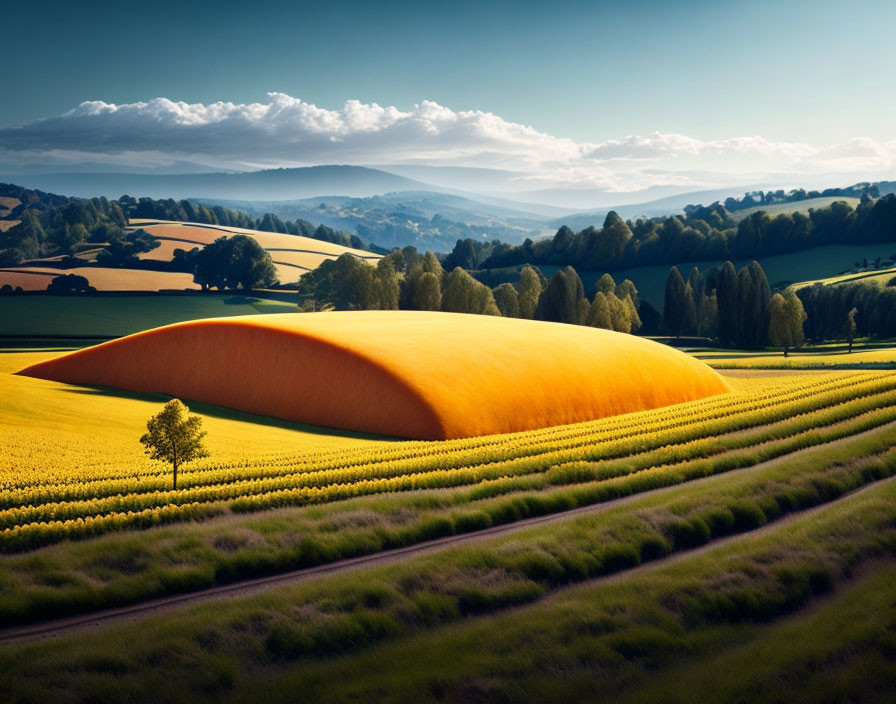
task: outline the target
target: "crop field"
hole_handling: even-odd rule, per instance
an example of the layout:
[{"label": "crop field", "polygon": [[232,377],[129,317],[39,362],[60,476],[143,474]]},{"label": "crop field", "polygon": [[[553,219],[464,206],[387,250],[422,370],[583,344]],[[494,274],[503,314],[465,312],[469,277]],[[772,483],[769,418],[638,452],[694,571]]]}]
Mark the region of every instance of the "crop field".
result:
[{"label": "crop field", "polygon": [[[191,403],[204,420],[211,457],[181,467],[178,491],[171,490],[170,469],[143,456],[135,439],[165,396],[74,386],[12,374],[57,353],[0,353],[0,391],[6,401],[0,420],[0,623],[0,673],[11,685],[12,701],[126,699],[149,687],[167,701],[247,700],[259,693],[276,702],[300,688],[319,701],[383,698],[398,701],[467,701],[478,691],[487,700],[520,699],[521,688],[576,699],[586,695],[669,696],[679,670],[692,682],[711,677],[733,698],[743,697],[745,685],[720,666],[768,649],[768,672],[783,696],[802,681],[779,678],[797,671],[807,683],[853,696],[858,683],[817,681],[819,669],[801,664],[822,652],[844,669],[858,657],[874,664],[880,646],[873,640],[857,648],[855,639],[870,622],[855,600],[893,598],[892,579],[896,459],[896,371],[775,372],[729,376],[730,392],[656,409],[524,432],[441,441],[406,441],[327,430]],[[30,642],[28,625],[90,613],[111,614],[102,639],[76,626],[48,641]],[[121,623],[113,610],[196,593],[199,603]],[[265,586],[253,580],[332,564],[336,574]],[[467,541],[401,557],[388,555],[440,540]],[[818,599],[812,622],[778,625]],[[804,649],[783,650],[783,635],[802,628]],[[879,687],[896,676],[882,664],[865,672]],[[180,674],[176,682],[155,677],[159,656]],[[410,659],[418,666],[398,672],[387,663]],[[248,586],[225,600],[214,589]]]},{"label": "crop field", "polygon": [[[138,256],[144,260],[171,261],[176,249],[190,250],[210,243],[219,237],[243,233],[253,238],[271,254],[280,283],[294,283],[306,272],[314,269],[326,260],[334,259],[346,252],[375,263],[380,255],[306,237],[208,225],[140,220],[133,220],[131,228],[142,227],[160,240],[159,247]],[[42,261],[49,262],[63,258],[59,256],[17,267],[0,269],[0,286],[7,284],[28,291],[44,291],[54,275],[71,274],[85,276],[93,287],[100,291],[125,291],[197,290],[199,286],[193,282],[192,274],[134,269],[95,267],[80,267],[64,269],[35,265]],[[99,249],[93,243],[77,255],[85,259],[94,260]],[[19,221],[0,221],[0,231],[11,227]]]},{"label": "crop field", "polygon": [[781,352],[771,354],[768,350],[758,351],[745,351],[704,348],[689,350],[690,354],[719,370],[799,370],[896,369],[896,348],[890,343],[882,343],[868,344],[857,344],[852,353],[848,352],[846,346],[841,344],[804,348],[792,351],[785,358]]},{"label": "crop field", "polygon": [[205,225],[136,219],[130,222],[132,227],[141,227],[162,241],[161,247],[145,254],[145,258],[160,259],[170,259],[177,248],[188,250],[195,246],[202,247],[220,237],[232,234],[244,234],[253,238],[270,253],[276,267],[281,283],[296,282],[302,274],[319,266],[324,260],[333,259],[347,252],[371,262],[378,261],[380,255],[306,237],[213,225]]},{"label": "crop field", "polygon": [[27,291],[43,291],[55,276],[70,274],[84,276],[95,289],[107,291],[149,291],[199,289],[191,274],[176,272],[164,272],[148,270],[95,267],[79,267],[64,269],[45,267],[20,267],[0,270],[0,285],[8,284],[14,287],[20,286]]}]

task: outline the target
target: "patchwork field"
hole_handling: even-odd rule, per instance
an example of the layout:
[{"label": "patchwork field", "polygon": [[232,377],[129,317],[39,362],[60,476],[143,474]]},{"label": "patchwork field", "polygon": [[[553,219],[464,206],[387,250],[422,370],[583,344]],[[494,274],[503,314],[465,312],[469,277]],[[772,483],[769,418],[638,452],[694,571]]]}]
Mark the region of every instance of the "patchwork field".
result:
[{"label": "patchwork field", "polygon": [[[135,220],[131,222],[132,230],[141,227],[160,239],[160,246],[139,256],[141,260],[171,261],[176,249],[190,250],[196,247],[200,248],[220,237],[235,234],[244,234],[253,238],[271,254],[280,283],[295,283],[305,272],[313,270],[324,261],[349,253],[375,263],[381,256],[375,254],[305,237],[217,226],[161,221]],[[85,276],[91,285],[99,291],[124,291],[198,290],[199,286],[193,282],[192,274],[175,272],[160,272],[142,269],[129,269],[98,267],[81,267],[62,269],[47,265],[64,257],[59,256],[0,270],[0,286],[8,284],[14,288],[20,287],[25,291],[44,291],[54,275],[71,274]],[[78,253],[79,257],[93,261],[99,249],[94,244]],[[11,227],[18,221],[0,221],[0,229]]]},{"label": "patchwork field", "polygon": [[896,369],[896,348],[890,343],[870,344],[865,342],[856,345],[850,354],[845,344],[831,344],[802,348],[792,352],[785,358],[781,352],[728,350],[709,348],[696,348],[689,350],[692,355],[719,370],[763,370],[788,370],[879,369]]},{"label": "patchwork field", "polygon": [[[444,331],[426,327],[445,315],[419,313],[413,330],[427,350],[383,327],[388,312],[255,317],[218,325],[289,333],[282,320],[306,321],[304,332],[346,351],[356,342],[368,362],[399,375],[406,356],[408,383],[425,385],[435,407],[461,395],[460,417],[500,407],[501,400],[475,396],[475,385],[506,393],[509,413],[524,416],[563,404],[537,390],[561,387],[581,396],[590,379],[611,405],[613,390],[644,403],[652,391],[697,384],[681,374],[692,366],[711,380],[716,374],[692,358],[731,369],[713,395],[642,410],[531,430],[434,441],[406,440],[309,426],[184,399],[203,420],[210,456],[180,467],[175,491],[169,466],[146,458],[137,440],[168,395],[19,376],[24,368],[63,359],[57,350],[0,353],[0,677],[14,702],[140,699],[148,690],[164,702],[290,700],[300,690],[315,701],[484,701],[551,700],[686,701],[676,682],[712,683],[718,701],[754,701],[756,690],[794,701],[801,691],[831,691],[836,699],[861,701],[870,686],[884,691],[896,682],[879,616],[894,611],[893,571],[896,564],[896,370],[859,371],[843,365],[896,361],[892,348],[878,344],[849,355],[837,344],[787,359],[797,366],[841,365],[827,370],[773,369],[782,356],[695,348],[690,356],[645,340],[571,326],[477,317],[458,351]],[[140,300],[193,302],[204,310],[282,305],[272,300],[199,296],[85,297],[98,330],[166,314],[158,308],[139,309]],[[258,371],[275,370],[281,383],[257,389],[261,397],[311,395],[313,376],[242,341]],[[582,380],[554,370],[518,368],[537,348],[509,338],[515,334],[567,352]],[[124,340],[72,357],[89,359],[103,349],[121,350],[136,370],[179,363],[159,350],[141,359]],[[38,307],[51,296],[20,296],[15,303],[39,302],[26,316],[37,332],[75,309]],[[439,354],[471,356],[463,366],[478,369],[469,389],[455,365],[449,375]],[[521,329],[545,325],[563,335],[605,335],[581,344]],[[179,343],[213,368],[214,351],[227,341],[210,336],[207,350]],[[346,370],[314,366],[332,396]],[[230,376],[258,383],[260,373],[236,368]],[[602,360],[616,336],[631,344]],[[761,652],[763,665],[731,671]],[[506,326],[505,334],[487,335],[475,326]],[[68,329],[92,330],[86,316]],[[862,679],[842,677],[863,663]],[[640,347],[663,352],[646,360]]]},{"label": "patchwork field", "polygon": [[[262,690],[274,702],[299,687],[321,701],[367,698],[468,701],[474,690],[511,698],[521,685],[507,670],[527,657],[525,687],[546,692],[553,687],[570,697],[641,692],[639,671],[650,668],[652,692],[667,692],[678,666],[698,680],[724,656],[734,660],[781,638],[784,617],[822,598],[827,622],[847,608],[840,587],[864,595],[887,578],[896,544],[880,540],[896,517],[893,482],[873,483],[896,473],[896,373],[847,371],[728,377],[731,392],[687,403],[529,432],[433,442],[403,441],[324,430],[192,403],[209,431],[210,457],[182,467],[178,491],[170,490],[170,469],[144,458],[135,439],[165,396],[75,386],[15,375],[19,369],[58,353],[0,353],[0,389],[7,402],[0,420],[0,585],[0,674],[12,686],[13,701],[80,700],[86,694],[126,699],[147,686],[167,701],[236,701]],[[566,632],[600,661],[625,652],[625,670],[610,677],[583,665]],[[164,616],[129,617],[129,606],[195,594],[198,604],[168,605]],[[687,593],[700,605],[729,603],[728,610],[704,610],[696,622],[674,605]],[[160,681],[150,664],[162,653],[191,653],[184,661],[164,656],[180,679]],[[818,641],[842,663],[856,657],[850,640],[831,638]],[[390,668],[420,647],[427,654],[412,672]],[[99,614],[105,636],[79,626],[78,614]],[[685,622],[650,625],[659,604]],[[436,669],[449,652],[468,652],[448,669]],[[307,570],[342,560],[332,576]],[[512,648],[538,631],[537,648]],[[793,666],[787,658],[767,664],[774,673]],[[741,685],[723,673],[720,681],[740,693]],[[511,647],[514,661],[490,657]],[[864,485],[873,487],[854,497],[839,498]],[[51,676],[51,665],[65,669],[65,678]],[[557,667],[538,667],[543,654]],[[557,678],[569,668],[583,676]],[[784,692],[800,683],[778,681]],[[53,640],[30,642],[49,631]],[[874,657],[873,642],[861,656]]]},{"label": "patchwork field", "polygon": [[220,237],[232,234],[244,234],[253,238],[270,253],[277,269],[280,283],[296,282],[302,274],[315,268],[326,259],[334,259],[347,252],[371,262],[378,261],[380,255],[306,237],[219,226],[137,219],[130,222],[133,227],[140,227],[161,240],[162,246],[142,256],[148,259],[170,259],[177,248],[188,250],[195,246],[205,246]]},{"label": "patchwork field", "polygon": [[175,290],[199,290],[199,286],[193,282],[192,274],[175,272],[95,267],[77,267],[64,270],[46,267],[20,267],[0,270],[0,285],[9,284],[14,288],[21,286],[24,291],[40,291],[45,290],[54,277],[65,274],[84,276],[95,289],[105,291],[152,291]]}]

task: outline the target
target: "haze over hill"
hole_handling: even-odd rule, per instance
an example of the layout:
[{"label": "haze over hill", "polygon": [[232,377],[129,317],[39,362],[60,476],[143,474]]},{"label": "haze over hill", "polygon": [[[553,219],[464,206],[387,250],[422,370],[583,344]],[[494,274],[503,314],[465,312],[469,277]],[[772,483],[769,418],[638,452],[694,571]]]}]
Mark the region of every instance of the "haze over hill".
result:
[{"label": "haze over hill", "polygon": [[105,196],[109,198],[131,195],[158,198],[205,198],[259,200],[282,200],[327,195],[339,195],[362,197],[399,190],[425,190],[430,186],[401,176],[360,166],[326,165],[312,167],[235,172],[171,174],[142,173],[30,173],[18,175],[13,180],[20,185],[45,191],[64,193],[79,197]]}]

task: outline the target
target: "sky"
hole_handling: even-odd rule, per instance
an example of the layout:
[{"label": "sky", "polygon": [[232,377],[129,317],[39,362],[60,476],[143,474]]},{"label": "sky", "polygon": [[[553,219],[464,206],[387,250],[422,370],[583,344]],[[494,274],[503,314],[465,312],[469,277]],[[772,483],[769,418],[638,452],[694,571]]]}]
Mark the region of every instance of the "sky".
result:
[{"label": "sky", "polygon": [[17,3],[4,9],[4,24],[21,30],[3,32],[0,47],[6,66],[0,110],[0,162],[14,165],[83,161],[164,166],[178,160],[228,169],[318,163],[419,163],[507,168],[545,182],[563,181],[626,191],[679,180],[708,186],[726,179],[864,174],[879,178],[896,169],[896,53],[890,49],[896,6],[891,0],[870,0],[857,7],[841,2],[653,0],[538,2],[308,2],[271,1],[198,3],[188,0],[129,3],[88,1]]}]

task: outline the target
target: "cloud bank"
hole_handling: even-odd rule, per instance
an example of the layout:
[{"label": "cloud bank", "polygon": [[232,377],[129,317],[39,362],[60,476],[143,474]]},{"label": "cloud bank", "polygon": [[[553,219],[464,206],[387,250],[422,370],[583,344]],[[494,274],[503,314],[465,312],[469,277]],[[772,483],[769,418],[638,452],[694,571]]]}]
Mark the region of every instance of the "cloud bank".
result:
[{"label": "cloud bank", "polygon": [[270,93],[268,103],[238,104],[227,102],[192,104],[161,99],[120,105],[90,100],[65,113],[18,127],[0,129],[0,161],[12,164],[57,164],[89,161],[136,166],[163,166],[185,161],[220,168],[249,169],[326,164],[411,164],[499,168],[517,172],[519,190],[560,185],[622,192],[669,185],[711,187],[776,177],[805,177],[809,182],[823,176],[853,174],[860,180],[896,171],[896,139],[884,142],[859,137],[839,144],[819,146],[796,142],[772,141],[756,135],[711,141],[660,132],[588,144],[554,136],[484,111],[456,111],[426,100],[407,111],[349,100],[338,110],[328,110],[281,93]]}]

